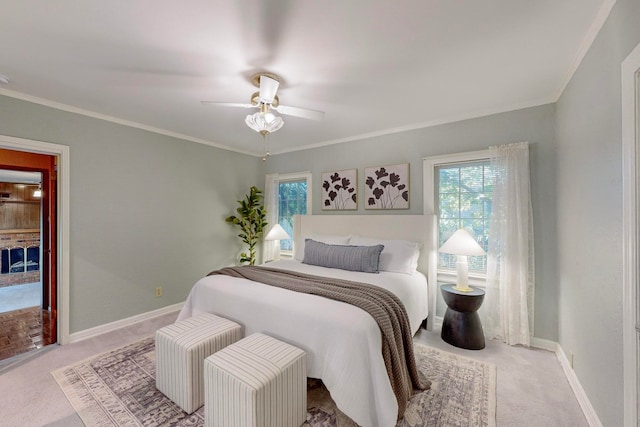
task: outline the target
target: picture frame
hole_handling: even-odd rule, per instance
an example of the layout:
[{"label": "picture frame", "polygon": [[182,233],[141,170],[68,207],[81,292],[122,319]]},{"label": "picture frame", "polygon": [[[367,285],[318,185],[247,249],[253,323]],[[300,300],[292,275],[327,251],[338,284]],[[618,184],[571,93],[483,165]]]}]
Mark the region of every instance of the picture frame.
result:
[{"label": "picture frame", "polygon": [[321,175],[322,210],[357,210],[357,169],[324,172]]},{"label": "picture frame", "polygon": [[410,196],[409,187],[409,163],[398,164],[365,168],[365,177],[364,196],[365,209],[375,210],[386,209],[409,209],[409,200]]}]

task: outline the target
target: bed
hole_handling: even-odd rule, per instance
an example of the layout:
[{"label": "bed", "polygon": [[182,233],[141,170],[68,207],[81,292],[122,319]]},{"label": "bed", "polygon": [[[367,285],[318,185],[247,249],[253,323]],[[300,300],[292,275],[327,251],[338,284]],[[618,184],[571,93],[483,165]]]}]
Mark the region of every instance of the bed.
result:
[{"label": "bed", "polygon": [[[390,384],[380,349],[382,345],[379,327],[366,312],[349,304],[253,282],[246,279],[218,275],[204,277],[194,285],[178,318],[180,320],[205,312],[213,313],[237,322],[243,326],[245,335],[262,332],[301,348],[308,353],[307,376],[322,379],[338,407],[361,426],[395,426],[397,417],[398,406]],[[268,263],[269,267],[374,284],[389,289],[403,301],[407,310],[412,332],[416,332],[429,313],[434,313],[435,287],[427,285],[426,272],[431,255],[428,251],[435,246],[430,236],[433,217],[421,215],[323,215],[319,216],[296,216],[294,223],[294,258]],[[301,263],[304,238],[316,236],[360,236],[381,240],[397,239],[421,242],[422,246],[417,270],[411,274],[387,271],[376,274],[335,269]]]}]

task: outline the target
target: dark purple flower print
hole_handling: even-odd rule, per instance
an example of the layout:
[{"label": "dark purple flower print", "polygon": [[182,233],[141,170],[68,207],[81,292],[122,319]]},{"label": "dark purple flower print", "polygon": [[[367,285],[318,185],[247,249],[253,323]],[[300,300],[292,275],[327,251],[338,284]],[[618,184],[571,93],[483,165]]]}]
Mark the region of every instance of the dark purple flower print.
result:
[{"label": "dark purple flower print", "polygon": [[[356,189],[352,183],[357,177],[357,171],[354,170],[339,172],[331,172],[323,175],[324,180],[322,184],[323,192],[323,205],[325,208],[338,210],[349,209],[353,209],[357,207],[356,200]],[[344,173],[348,174],[345,177]]]},{"label": "dark purple flower print", "polygon": [[375,171],[376,176],[378,180],[383,177],[385,177],[389,175],[384,167],[381,167],[379,170]]},{"label": "dark purple flower print", "polygon": [[371,177],[367,177],[366,180],[366,184],[371,190],[375,184],[375,180]]},{"label": "dark purple flower print", "polygon": [[375,168],[367,168],[365,171],[365,182],[366,186],[365,191],[367,199],[367,205],[375,209],[384,209],[403,208],[409,206],[404,202],[408,202],[409,195],[407,182],[408,178],[408,164],[400,164],[398,165]]}]

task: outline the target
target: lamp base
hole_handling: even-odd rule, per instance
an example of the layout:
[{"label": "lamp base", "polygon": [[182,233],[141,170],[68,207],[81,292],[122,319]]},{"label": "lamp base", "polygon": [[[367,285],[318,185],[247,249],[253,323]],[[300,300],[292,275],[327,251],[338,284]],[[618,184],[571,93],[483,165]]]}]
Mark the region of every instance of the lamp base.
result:
[{"label": "lamp base", "polygon": [[452,287],[455,290],[461,292],[471,292],[474,290],[469,286],[468,279],[468,264],[466,255],[458,255],[457,258],[456,269],[457,267],[457,276],[456,285]]}]

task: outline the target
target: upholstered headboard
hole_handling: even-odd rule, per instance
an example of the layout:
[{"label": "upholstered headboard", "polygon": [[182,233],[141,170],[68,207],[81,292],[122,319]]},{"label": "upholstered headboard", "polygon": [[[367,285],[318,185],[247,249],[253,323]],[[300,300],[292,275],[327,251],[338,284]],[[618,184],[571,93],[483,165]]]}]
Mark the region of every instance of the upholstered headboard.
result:
[{"label": "upholstered headboard", "polygon": [[436,281],[435,268],[436,257],[437,244],[434,233],[435,215],[294,215],[294,247],[300,247],[305,237],[315,234],[334,235],[356,235],[367,237],[386,239],[399,239],[422,243],[421,255],[418,261],[418,270],[427,276],[429,284],[429,299],[430,313],[427,325],[428,329],[432,329],[435,312],[435,308],[437,285]]}]

